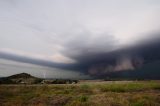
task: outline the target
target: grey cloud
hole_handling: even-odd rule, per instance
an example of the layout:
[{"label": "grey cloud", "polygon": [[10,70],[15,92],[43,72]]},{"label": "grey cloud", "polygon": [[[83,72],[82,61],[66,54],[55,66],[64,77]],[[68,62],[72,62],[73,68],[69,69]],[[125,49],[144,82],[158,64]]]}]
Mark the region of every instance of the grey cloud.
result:
[{"label": "grey cloud", "polygon": [[91,54],[104,52],[108,52],[114,50],[116,47],[116,40],[113,36],[108,34],[107,32],[102,34],[92,34],[91,32],[87,31],[83,31],[79,33],[78,36],[74,36],[72,33],[72,38],[67,42],[64,44],[65,49],[61,52],[65,54],[64,55],[68,56],[76,60],[78,59],[75,57],[81,57],[85,54],[90,54],[91,52]]},{"label": "grey cloud", "polygon": [[90,69],[89,67],[88,72],[89,74],[94,76],[99,75],[103,75],[107,74],[111,72],[115,72],[128,70],[132,71],[137,68],[143,65],[143,60],[140,58],[134,58],[132,59],[126,56],[127,57],[121,57],[115,60],[115,63],[102,63],[96,64],[92,66],[90,66]]},{"label": "grey cloud", "polygon": [[[89,75],[88,70],[92,67],[103,67],[102,69],[106,68],[106,72],[109,70],[118,70],[136,69],[134,60],[140,62],[144,61],[143,65],[151,61],[159,60],[159,49],[158,44],[151,46],[147,45],[153,45],[151,41],[155,41],[156,37],[159,39],[159,30],[160,25],[159,20],[160,4],[159,0],[136,0],[132,1],[124,0],[119,1],[115,0],[112,1],[108,0],[97,1],[89,0],[82,1],[80,0],[76,1],[72,0],[67,1],[63,0],[62,1],[56,0],[52,1],[48,0],[29,0],[25,1],[17,0],[2,0],[0,3],[0,50],[7,49],[12,51],[16,51],[24,52],[24,55],[22,56],[17,53],[13,54],[9,52],[5,53],[0,52],[0,58],[22,62],[50,67],[54,68],[69,69],[82,72]],[[55,57],[59,59],[63,57],[71,59],[77,62],[73,63],[57,63]],[[49,57],[44,60],[35,56],[37,55],[41,55],[44,57]],[[147,40],[144,44],[143,40]],[[157,35],[155,34],[157,30],[158,31]]]},{"label": "grey cloud", "polygon": [[16,61],[19,62],[32,64],[44,66],[48,67],[65,69],[72,69],[74,65],[75,64],[68,64],[56,63],[52,61],[35,58],[26,56],[23,56],[15,54],[8,53],[2,52],[0,52],[0,58],[8,60]]}]

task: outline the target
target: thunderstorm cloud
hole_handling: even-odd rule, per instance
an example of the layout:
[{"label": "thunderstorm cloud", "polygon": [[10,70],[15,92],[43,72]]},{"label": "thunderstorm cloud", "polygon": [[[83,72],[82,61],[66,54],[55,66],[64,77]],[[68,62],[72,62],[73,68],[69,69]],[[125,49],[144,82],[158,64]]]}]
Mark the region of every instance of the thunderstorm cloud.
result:
[{"label": "thunderstorm cloud", "polygon": [[160,0],[100,0],[102,1],[94,0],[30,0],[0,0],[0,76],[6,76],[21,72],[26,72],[42,78],[45,72],[47,78],[95,78],[99,77],[102,78],[113,72],[118,73],[126,71],[133,71],[151,63],[160,61],[160,21],[159,23],[160,15]]}]

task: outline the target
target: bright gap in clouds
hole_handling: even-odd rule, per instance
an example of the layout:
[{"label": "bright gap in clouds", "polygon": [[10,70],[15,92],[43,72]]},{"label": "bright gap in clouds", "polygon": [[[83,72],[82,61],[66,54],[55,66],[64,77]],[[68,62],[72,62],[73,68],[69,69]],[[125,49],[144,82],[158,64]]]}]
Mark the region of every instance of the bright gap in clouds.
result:
[{"label": "bright gap in clouds", "polygon": [[13,61],[8,60],[0,59],[0,68],[1,72],[0,73],[0,77],[4,77],[10,75],[21,73],[28,73],[33,75],[37,77],[43,78],[45,73],[45,77],[48,78],[60,78],[69,79],[67,78],[76,79],[83,79],[90,78],[90,76],[88,75],[86,75],[80,72],[76,72],[71,70],[65,70],[61,69],[53,68],[42,66],[36,65],[25,63],[21,63]]}]

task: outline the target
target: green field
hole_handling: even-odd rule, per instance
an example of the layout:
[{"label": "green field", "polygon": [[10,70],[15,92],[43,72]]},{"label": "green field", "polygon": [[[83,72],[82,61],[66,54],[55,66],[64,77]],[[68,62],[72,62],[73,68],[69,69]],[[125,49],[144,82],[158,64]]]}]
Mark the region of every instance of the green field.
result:
[{"label": "green field", "polygon": [[46,84],[42,85],[0,85],[0,106],[160,106],[160,81],[112,81],[108,82],[102,81],[103,82],[93,81],[86,81],[82,82],[79,82],[79,84],[75,84],[49,85]]}]

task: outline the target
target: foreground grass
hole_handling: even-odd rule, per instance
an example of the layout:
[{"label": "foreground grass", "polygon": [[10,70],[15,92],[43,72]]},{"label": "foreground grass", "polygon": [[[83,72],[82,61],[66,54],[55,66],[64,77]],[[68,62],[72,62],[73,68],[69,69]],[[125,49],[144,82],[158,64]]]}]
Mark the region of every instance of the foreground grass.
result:
[{"label": "foreground grass", "polygon": [[117,82],[107,83],[90,83],[71,85],[26,85],[28,86],[22,85],[0,85],[0,106],[160,106],[160,83],[157,81],[146,81],[144,82],[129,82],[125,83],[121,82],[115,83]]}]

